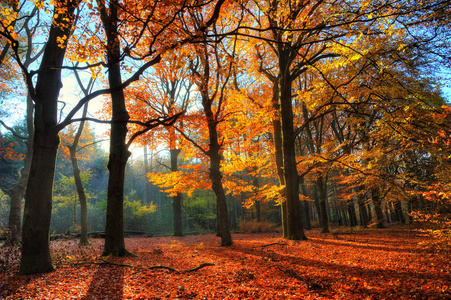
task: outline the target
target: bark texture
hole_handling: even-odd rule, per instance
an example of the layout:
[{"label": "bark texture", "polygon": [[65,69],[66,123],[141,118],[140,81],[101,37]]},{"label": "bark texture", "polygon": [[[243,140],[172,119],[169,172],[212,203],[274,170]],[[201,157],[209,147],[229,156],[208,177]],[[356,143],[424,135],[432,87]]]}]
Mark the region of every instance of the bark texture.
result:
[{"label": "bark texture", "polygon": [[[121,88],[111,92],[112,110],[112,118],[109,161],[108,164],[109,175],[107,197],[107,210],[105,230],[105,242],[103,255],[126,256],[128,252],[125,247],[124,234],[124,222],[123,213],[125,168],[127,161],[131,154],[126,146],[127,124],[129,117],[125,104],[125,99],[123,89]],[[107,37],[107,46],[108,76],[109,86],[112,88],[120,86],[122,82],[120,66],[120,46],[118,28],[118,11],[117,6],[112,3],[107,11],[104,5],[101,9],[101,15]]]},{"label": "bark texture", "polygon": [[284,176],[286,188],[287,222],[287,238],[295,240],[303,240],[307,239],[304,232],[302,218],[300,209],[299,192],[299,183],[297,169],[295,147],[295,138],[293,118],[293,112],[291,92],[292,92],[292,80],[290,74],[290,65],[294,54],[291,48],[286,49],[279,49],[279,68],[281,76],[280,79],[280,93],[281,115],[282,137]]},{"label": "bark texture", "polygon": [[67,47],[59,45],[59,40],[70,37],[74,20],[74,10],[79,5],[79,1],[56,1],[55,6],[61,9],[55,15],[50,29],[47,43],[40,66],[36,84],[35,93],[32,93],[32,97],[35,102],[35,131],[33,143],[33,154],[26,194],[22,235],[22,255],[20,265],[20,274],[31,274],[48,272],[54,270],[49,252],[49,233],[52,205],[53,183],[57,151],[59,143],[58,131],[56,130],[58,110],[57,111],[59,93],[61,86],[61,68]]}]

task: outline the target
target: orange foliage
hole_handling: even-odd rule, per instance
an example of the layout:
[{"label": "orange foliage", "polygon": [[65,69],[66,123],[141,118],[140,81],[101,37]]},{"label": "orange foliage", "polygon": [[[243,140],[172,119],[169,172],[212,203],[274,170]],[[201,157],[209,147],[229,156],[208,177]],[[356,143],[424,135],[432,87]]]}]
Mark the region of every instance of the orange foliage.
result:
[{"label": "orange foliage", "polygon": [[[93,151],[93,147],[89,147],[94,141],[95,136],[94,135],[93,128],[88,125],[90,124],[85,124],[84,129],[79,141],[77,149],[83,150],[81,151],[77,151],[76,155],[79,161],[89,161],[93,159],[92,155]],[[58,151],[59,151],[62,160],[66,161],[70,161],[70,155],[68,147],[72,145],[74,141],[74,136],[78,129],[78,124],[71,124],[62,131],[60,133],[60,140],[61,140]]]},{"label": "orange foliage", "polygon": [[19,144],[17,141],[9,143],[4,143],[4,139],[0,139],[0,149],[1,157],[6,160],[15,161],[20,161],[24,159],[25,155],[22,154],[17,152],[14,148],[18,146]]}]

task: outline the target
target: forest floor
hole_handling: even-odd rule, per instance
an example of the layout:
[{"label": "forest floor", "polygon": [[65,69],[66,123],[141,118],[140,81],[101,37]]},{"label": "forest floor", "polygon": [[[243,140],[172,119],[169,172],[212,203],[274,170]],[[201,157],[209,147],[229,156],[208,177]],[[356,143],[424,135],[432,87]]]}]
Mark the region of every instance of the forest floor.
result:
[{"label": "forest floor", "polygon": [[[334,234],[322,234],[315,230],[307,232],[308,241],[293,241],[281,239],[279,233],[251,234],[233,234],[234,245],[230,247],[218,247],[219,239],[213,235],[179,237],[139,237],[126,239],[126,247],[137,256],[123,258],[99,257],[102,249],[103,239],[93,239],[90,246],[78,246],[76,240],[52,241],[52,256],[58,270],[51,273],[29,276],[17,275],[17,261],[18,251],[10,249],[10,256],[1,258],[10,266],[1,268],[0,281],[0,299],[209,299],[451,299],[451,257],[445,253],[435,253],[417,244],[427,239],[414,229],[406,227],[394,227],[385,229],[368,229],[351,232],[347,229],[336,230]],[[153,266],[166,266],[170,268],[149,268]]]}]

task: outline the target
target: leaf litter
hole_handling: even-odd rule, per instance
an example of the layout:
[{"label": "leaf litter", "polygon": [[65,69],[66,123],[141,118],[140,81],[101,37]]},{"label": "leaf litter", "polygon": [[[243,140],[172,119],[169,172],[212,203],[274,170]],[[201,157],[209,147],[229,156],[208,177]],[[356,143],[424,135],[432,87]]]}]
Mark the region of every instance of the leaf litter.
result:
[{"label": "leaf litter", "polygon": [[53,260],[57,269],[51,273],[20,277],[17,272],[19,256],[17,249],[0,248],[0,299],[451,299],[451,260],[445,253],[434,253],[418,246],[426,237],[418,235],[410,229],[396,227],[387,229],[367,229],[352,233],[322,234],[315,230],[308,232],[309,241],[293,241],[281,239],[279,233],[263,234],[233,234],[234,244],[230,247],[218,247],[219,239],[213,235],[178,237],[135,237],[126,239],[126,248],[137,256],[123,257],[99,257],[103,246],[103,240],[94,238],[89,246],[79,246],[76,240],[53,241],[51,245]]}]

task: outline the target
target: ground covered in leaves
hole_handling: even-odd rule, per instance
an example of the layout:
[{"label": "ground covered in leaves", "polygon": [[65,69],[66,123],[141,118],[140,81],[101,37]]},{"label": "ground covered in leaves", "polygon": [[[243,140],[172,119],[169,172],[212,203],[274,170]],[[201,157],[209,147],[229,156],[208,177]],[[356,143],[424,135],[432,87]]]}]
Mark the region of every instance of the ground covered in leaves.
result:
[{"label": "ground covered in leaves", "polygon": [[451,259],[446,253],[434,253],[417,245],[425,239],[414,230],[400,227],[379,230],[369,229],[350,232],[344,229],[331,234],[321,234],[316,230],[307,232],[309,240],[300,242],[281,239],[279,234],[233,234],[234,245],[230,247],[218,247],[219,239],[213,235],[192,236],[179,238],[171,237],[130,238],[126,240],[127,248],[138,256],[124,258],[100,257],[103,240],[99,239],[92,240],[90,246],[78,246],[76,240],[52,242],[53,257],[57,270],[51,273],[31,276],[18,276],[17,271],[18,250],[4,248],[0,250],[3,262],[0,277],[0,299],[232,299],[451,299]]}]

